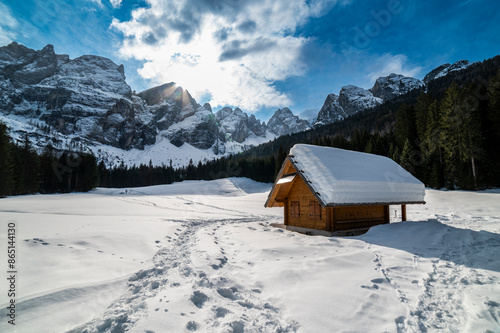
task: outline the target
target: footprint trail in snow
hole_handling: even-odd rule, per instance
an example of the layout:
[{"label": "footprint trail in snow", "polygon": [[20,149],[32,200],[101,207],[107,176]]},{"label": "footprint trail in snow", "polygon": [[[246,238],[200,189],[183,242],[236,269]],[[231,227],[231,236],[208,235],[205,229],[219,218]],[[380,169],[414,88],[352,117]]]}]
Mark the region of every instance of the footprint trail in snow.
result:
[{"label": "footprint trail in snow", "polygon": [[[72,333],[121,332],[133,329],[138,320],[148,313],[151,304],[156,304],[155,316],[164,316],[171,320],[166,314],[177,314],[175,320],[185,322],[184,328],[188,331],[219,332],[223,331],[238,332],[296,332],[299,326],[295,321],[284,317],[279,308],[261,298],[261,290],[257,288],[250,289],[232,280],[230,271],[225,272],[225,266],[229,262],[216,232],[221,226],[229,224],[261,221],[261,217],[243,219],[178,221],[180,226],[176,231],[177,238],[170,241],[169,246],[160,249],[153,258],[154,266],[135,273],[128,281],[127,291],[110,306],[103,315],[71,331]],[[206,228],[204,235],[213,236],[213,245],[217,247],[218,255],[210,258],[202,251],[197,250],[198,232]],[[204,261],[203,265],[197,264]]]}]

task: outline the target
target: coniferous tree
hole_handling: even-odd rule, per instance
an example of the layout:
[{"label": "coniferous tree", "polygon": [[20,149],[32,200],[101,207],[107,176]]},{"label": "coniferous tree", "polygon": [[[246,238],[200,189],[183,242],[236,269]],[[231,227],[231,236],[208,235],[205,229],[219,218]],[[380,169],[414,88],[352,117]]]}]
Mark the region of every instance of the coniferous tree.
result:
[{"label": "coniferous tree", "polygon": [[395,138],[398,145],[403,148],[407,140],[409,140],[411,145],[414,145],[417,141],[417,133],[415,117],[415,112],[412,106],[409,106],[405,104],[402,104],[399,109],[396,115],[395,134]]},{"label": "coniferous tree", "polygon": [[280,145],[277,156],[275,160],[275,166],[274,175],[276,176],[279,172],[285,159],[287,156],[287,154],[283,148],[283,147],[284,146]]},{"label": "coniferous tree", "polygon": [[88,154],[82,154],[80,163],[77,167],[78,172],[80,180],[77,186],[75,183],[75,191],[81,191],[86,192],[91,190],[98,186],[99,182],[99,171],[98,167],[97,160],[94,155]]},{"label": "coniferous tree", "polygon": [[403,147],[403,149],[399,160],[399,164],[406,170],[411,173],[414,173],[414,167],[412,164],[412,146],[410,143],[409,139],[407,139]]},{"label": "coniferous tree", "polygon": [[435,102],[433,98],[426,93],[422,93],[418,98],[415,107],[415,115],[417,136],[418,136],[420,142],[425,141],[429,122],[431,121],[431,117],[433,117],[431,105]]},{"label": "coniferous tree", "polygon": [[462,161],[470,163],[473,180],[473,188],[477,190],[477,172],[478,172],[476,164],[482,153],[482,134],[480,114],[480,104],[474,93],[476,87],[471,85],[468,89],[463,89],[462,96],[462,104],[460,108],[458,108],[459,114],[457,115],[460,127],[459,132],[460,139],[459,142],[460,144],[458,148]]},{"label": "coniferous tree", "polygon": [[431,187],[440,188],[444,187],[444,157],[443,157],[441,128],[442,116],[441,110],[438,101],[433,101],[429,106],[427,114],[427,125],[423,140],[420,145],[426,174],[431,173],[433,174],[429,176],[428,181],[432,183]]},{"label": "coniferous tree", "polygon": [[12,194],[13,186],[13,174],[11,152],[11,145],[10,138],[8,134],[7,126],[3,123],[0,122],[0,197],[8,196],[8,195]]},{"label": "coniferous tree", "polygon": [[40,158],[40,193],[54,193],[59,191],[60,185],[54,170],[54,166],[57,162],[57,158],[54,149],[50,144],[44,150]]},{"label": "coniferous tree", "polygon": [[20,145],[11,145],[13,154],[13,165],[14,173],[13,177],[14,187],[13,194],[30,194],[38,192],[39,188],[39,161],[38,156],[34,150],[29,139],[28,133],[25,133]]},{"label": "coniferous tree", "polygon": [[461,121],[459,114],[461,106],[461,99],[459,87],[453,82],[452,85],[447,89],[444,97],[440,105],[441,113],[442,115],[440,123],[441,131],[440,136],[440,140],[446,162],[445,167],[447,175],[447,182],[446,186],[451,189],[455,189],[456,177],[459,170],[460,156],[458,149],[461,139],[460,133]]},{"label": "coniferous tree", "polygon": [[433,188],[442,188],[444,185],[444,179],[443,175],[444,173],[442,165],[439,160],[436,153],[428,156],[427,170],[429,174],[426,180],[427,185]]},{"label": "coniferous tree", "polygon": [[187,167],[186,174],[186,179],[189,180],[194,180],[195,178],[195,167],[192,159],[191,158]]},{"label": "coniferous tree", "polygon": [[490,168],[491,170],[488,174],[488,179],[491,179],[493,186],[500,186],[500,166],[500,155],[498,152],[500,145],[500,69],[497,75],[493,77],[489,83],[487,91],[488,99],[488,104],[487,111],[484,118],[485,148],[486,154],[490,160]]}]

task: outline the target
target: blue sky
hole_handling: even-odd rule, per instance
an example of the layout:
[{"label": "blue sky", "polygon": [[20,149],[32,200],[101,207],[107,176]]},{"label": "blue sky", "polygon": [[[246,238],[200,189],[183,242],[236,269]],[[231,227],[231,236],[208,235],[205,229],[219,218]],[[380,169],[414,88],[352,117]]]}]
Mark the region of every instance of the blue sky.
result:
[{"label": "blue sky", "polygon": [[276,109],[287,106],[296,114],[315,115],[330,92],[338,93],[342,86],[352,84],[367,88],[372,86],[376,78],[393,72],[420,78],[438,65],[463,59],[478,61],[500,54],[500,3],[496,0],[437,1],[395,0],[374,1],[354,0],[132,0],[43,0],[0,0],[0,46],[16,41],[34,49],[41,49],[47,44],[53,44],[57,53],[68,54],[73,58],[86,54],[102,55],[125,65],[128,84],[137,91],[167,82],[175,81],[191,92],[199,103],[210,102],[215,110],[226,105],[238,107],[266,121]]}]

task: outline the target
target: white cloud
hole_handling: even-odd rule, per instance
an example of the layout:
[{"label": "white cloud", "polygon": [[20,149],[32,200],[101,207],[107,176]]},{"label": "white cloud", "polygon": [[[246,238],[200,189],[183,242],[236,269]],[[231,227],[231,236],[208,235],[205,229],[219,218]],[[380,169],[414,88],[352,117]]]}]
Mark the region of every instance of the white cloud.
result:
[{"label": "white cloud", "polygon": [[101,0],[86,0],[93,3],[97,5],[101,8],[104,8],[104,6]]},{"label": "white cloud", "polygon": [[308,42],[308,38],[292,36],[293,32],[310,17],[320,15],[322,9],[332,5],[335,1],[314,1],[310,4],[305,0],[296,1],[280,0],[255,0],[242,2],[234,0],[225,0],[219,3],[205,0],[149,0],[150,8],[141,8],[133,11],[131,20],[126,22],[113,21],[112,27],[122,32],[125,36],[119,51],[122,56],[147,61],[139,71],[140,75],[158,84],[174,81],[186,88],[196,98],[209,95],[212,106],[232,105],[240,107],[248,111],[256,111],[264,107],[281,107],[291,104],[289,96],[277,90],[273,85],[274,81],[283,80],[291,76],[304,74],[306,68],[301,59],[300,54],[304,44]]},{"label": "white cloud", "polygon": [[14,32],[19,25],[18,21],[12,16],[10,8],[0,2],[0,46],[8,44],[14,40],[16,36]]},{"label": "white cloud", "polygon": [[370,83],[374,83],[378,78],[383,76],[387,76],[392,73],[405,75],[403,76],[415,77],[422,71],[422,67],[418,66],[414,66],[408,63],[408,59],[405,55],[401,54],[394,55],[386,53],[372,60],[371,61],[371,65],[368,67],[369,73],[367,77],[370,81]]},{"label": "white cloud", "polygon": [[111,5],[115,8],[119,8],[121,6],[122,2],[122,0],[110,0]]}]

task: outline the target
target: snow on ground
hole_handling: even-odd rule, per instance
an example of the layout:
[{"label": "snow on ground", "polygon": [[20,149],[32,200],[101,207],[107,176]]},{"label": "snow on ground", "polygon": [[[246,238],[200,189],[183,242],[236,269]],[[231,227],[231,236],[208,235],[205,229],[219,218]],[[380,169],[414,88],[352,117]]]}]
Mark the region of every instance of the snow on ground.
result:
[{"label": "snow on ground", "polygon": [[[18,257],[17,312],[15,329],[6,323],[6,279],[0,281],[0,332],[190,332],[500,332],[500,191],[466,192],[426,191],[426,205],[408,206],[409,221],[374,227],[366,234],[355,237],[308,236],[272,227],[271,223],[282,222],[282,208],[265,209],[263,205],[271,186],[242,178],[230,178],[221,180],[124,189],[100,189],[84,194],[42,195],[13,197],[0,200],[1,263],[6,268],[6,223],[16,221]],[[392,216],[398,207],[390,207]]]},{"label": "snow on ground", "polygon": [[149,165],[150,160],[153,166],[160,166],[162,165],[169,166],[171,161],[174,168],[182,167],[188,165],[191,159],[196,166],[200,161],[205,162],[220,157],[214,154],[210,149],[204,150],[196,148],[187,143],[177,148],[169,140],[158,134],[155,144],[146,146],[143,150],[135,148],[129,150],[125,150],[107,145],[99,144],[89,145],[88,147],[99,160],[105,160],[108,167],[118,167],[122,162],[126,165],[130,167],[134,165],[139,166],[140,164]]}]

